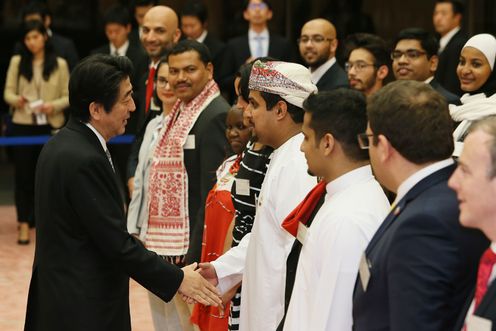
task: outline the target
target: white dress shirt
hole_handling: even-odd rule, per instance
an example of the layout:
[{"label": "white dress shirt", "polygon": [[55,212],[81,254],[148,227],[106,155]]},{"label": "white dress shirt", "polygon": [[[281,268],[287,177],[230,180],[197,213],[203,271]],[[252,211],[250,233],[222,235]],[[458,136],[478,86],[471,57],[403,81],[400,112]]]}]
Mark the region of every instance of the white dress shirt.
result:
[{"label": "white dress shirt", "polygon": [[304,136],[300,133],[294,136],[273,152],[271,160],[260,193],[252,232],[244,237],[238,246],[231,249],[213,263],[219,279],[219,288],[223,293],[242,280],[240,323],[240,331],[246,331],[275,330],[284,315],[284,292],[286,272],[286,261],[292,246],[294,238],[280,226],[286,217],[303,199],[306,195],[317,183],[315,178],[308,175],[306,161],[304,155],[299,149]]},{"label": "white dress shirt", "polygon": [[[268,29],[266,29],[260,33],[259,34],[254,31],[250,29],[249,29],[248,33],[248,37],[250,52],[251,56],[255,58],[258,57],[264,57],[268,56],[269,44],[269,33]],[[255,38],[259,37],[264,38],[261,40],[262,46],[262,54],[257,54],[257,53],[259,46],[259,41]]]},{"label": "white dress shirt", "polygon": [[111,55],[126,56],[127,51],[129,47],[129,40],[127,40],[121,47],[117,48],[111,43],[110,44],[110,53]]},{"label": "white dress shirt", "polygon": [[336,62],[336,59],[337,58],[333,57],[327,61],[312,72],[311,73],[311,79],[312,83],[317,84],[317,83],[322,77]]},{"label": "white dress shirt", "polygon": [[324,203],[317,213],[308,231],[300,253],[293,290],[284,326],[284,331],[315,330],[335,330],[344,331],[352,329],[352,298],[361,256],[379,226],[389,212],[389,203],[380,185],[373,176],[371,167],[367,165],[344,174],[326,185],[326,194]]},{"label": "white dress shirt", "polygon": [[207,30],[203,30],[202,34],[195,40],[201,43],[203,43],[207,36],[208,32]]}]

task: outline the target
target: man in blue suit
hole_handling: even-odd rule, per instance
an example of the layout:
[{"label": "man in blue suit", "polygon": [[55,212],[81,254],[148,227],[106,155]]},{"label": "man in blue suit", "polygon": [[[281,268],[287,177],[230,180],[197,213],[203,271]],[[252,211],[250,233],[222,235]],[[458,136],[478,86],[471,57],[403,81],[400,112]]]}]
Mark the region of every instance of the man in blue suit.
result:
[{"label": "man in blue suit", "polygon": [[463,228],[458,221],[459,211],[456,196],[446,183],[456,167],[450,156],[453,150],[452,123],[445,98],[424,83],[412,81],[395,81],[372,95],[367,109],[369,124],[366,132],[358,137],[363,148],[368,148],[374,173],[383,186],[397,194],[391,211],[372,239],[362,257],[353,297],[353,309],[354,331],[399,330],[403,331],[414,330],[453,330],[454,324],[475,283],[478,260],[489,243],[479,230]]}]

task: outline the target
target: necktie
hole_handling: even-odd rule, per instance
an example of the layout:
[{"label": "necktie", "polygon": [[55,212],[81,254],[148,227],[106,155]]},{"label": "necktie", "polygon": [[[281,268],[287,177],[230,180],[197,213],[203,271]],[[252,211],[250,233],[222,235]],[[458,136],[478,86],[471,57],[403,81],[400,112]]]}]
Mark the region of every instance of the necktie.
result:
[{"label": "necktie", "polygon": [[259,58],[264,56],[264,51],[263,42],[265,38],[266,37],[262,36],[259,35],[254,38],[256,42],[255,58]]},{"label": "necktie", "polygon": [[146,99],[145,115],[148,111],[150,106],[151,100],[153,93],[154,83],[154,79],[156,68],[150,66],[148,78],[146,84]]},{"label": "necktie", "polygon": [[105,153],[107,157],[114,172],[115,174],[115,168],[114,168],[112,160],[111,155],[108,149],[107,150],[106,148]]},{"label": "necktie", "polygon": [[496,262],[496,254],[489,247],[481,257],[478,272],[476,289],[475,296],[475,303],[474,312],[481,302],[487,290],[490,277],[493,267]]},{"label": "necktie", "polygon": [[282,227],[291,234],[296,237],[298,232],[298,227],[300,221],[305,225],[308,221],[313,211],[317,205],[320,199],[325,192],[326,187],[326,183],[323,181],[321,181],[310,191],[304,199],[286,218],[282,223]]}]

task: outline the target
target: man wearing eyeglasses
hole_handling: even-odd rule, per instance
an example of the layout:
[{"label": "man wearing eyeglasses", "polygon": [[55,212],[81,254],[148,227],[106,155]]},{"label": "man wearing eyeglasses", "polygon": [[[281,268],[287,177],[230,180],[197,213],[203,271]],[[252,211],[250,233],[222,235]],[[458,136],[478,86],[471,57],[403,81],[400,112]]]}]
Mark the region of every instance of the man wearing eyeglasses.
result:
[{"label": "man wearing eyeglasses", "polygon": [[396,38],[394,44],[394,49],[391,54],[393,73],[397,80],[413,80],[427,83],[444,97],[449,104],[459,104],[459,97],[445,89],[434,77],[438,64],[439,59],[437,54],[439,47],[438,43],[434,36],[423,29],[417,28],[409,28],[401,31]]},{"label": "man wearing eyeglasses", "polygon": [[350,53],[348,60],[345,64],[345,69],[348,75],[350,87],[363,93],[368,96],[382,88],[385,80],[389,73],[389,52],[383,39],[375,35],[363,33],[359,33],[349,37],[353,40],[355,46]]},{"label": "man wearing eyeglasses", "polygon": [[348,81],[346,73],[340,65],[336,61],[335,55],[338,44],[336,36],[336,30],[333,24],[327,20],[319,18],[305,23],[301,31],[301,36],[297,39],[300,54],[306,64],[310,68],[312,81],[317,87],[319,91],[330,90],[341,87],[348,87]]},{"label": "man wearing eyeglasses", "polygon": [[456,166],[451,156],[454,147],[452,140],[452,122],[446,102],[441,95],[423,83],[411,81],[397,81],[387,85],[369,98],[367,108],[368,126],[364,134],[359,135],[359,142],[362,148],[368,149],[373,170],[379,182],[397,195],[390,212],[375,234],[362,256],[353,297],[353,331],[369,330],[436,331],[452,330],[475,283],[478,260],[489,244],[481,232],[462,227],[458,221],[459,213],[458,204],[455,193],[447,187],[447,183]]}]

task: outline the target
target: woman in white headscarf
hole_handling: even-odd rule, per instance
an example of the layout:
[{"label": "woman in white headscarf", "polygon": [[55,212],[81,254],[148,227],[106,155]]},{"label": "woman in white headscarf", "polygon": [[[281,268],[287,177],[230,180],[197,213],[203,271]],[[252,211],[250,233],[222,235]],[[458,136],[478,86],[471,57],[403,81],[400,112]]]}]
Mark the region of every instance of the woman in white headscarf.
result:
[{"label": "woman in white headscarf", "polygon": [[461,88],[465,93],[460,100],[462,104],[458,106],[454,105],[449,105],[450,113],[454,121],[461,122],[454,132],[455,147],[454,156],[459,156],[463,145],[463,141],[467,131],[472,122],[487,116],[496,114],[496,74],[494,69],[496,56],[496,38],[489,34],[478,34],[469,39],[462,49],[457,70]]}]

